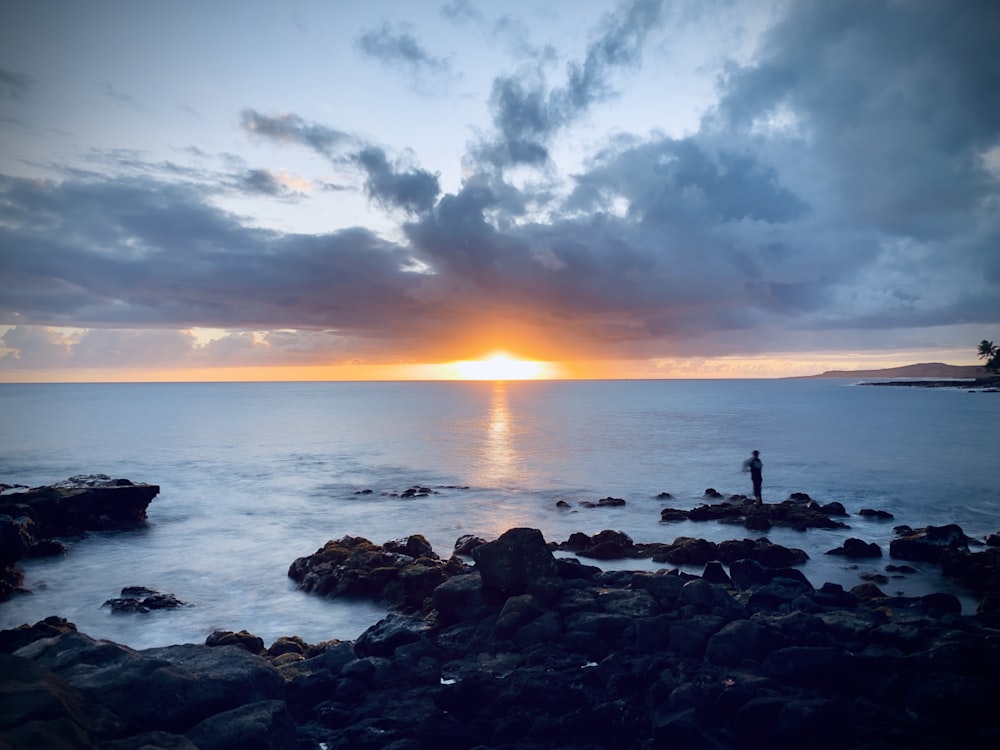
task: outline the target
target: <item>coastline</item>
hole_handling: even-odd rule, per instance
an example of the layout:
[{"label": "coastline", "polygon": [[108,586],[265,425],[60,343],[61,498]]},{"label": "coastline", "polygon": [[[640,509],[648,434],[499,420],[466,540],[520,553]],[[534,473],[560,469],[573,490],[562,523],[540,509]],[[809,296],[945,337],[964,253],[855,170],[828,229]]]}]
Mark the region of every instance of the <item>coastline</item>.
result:
[{"label": "coastline", "polygon": [[[348,536],[292,563],[288,574],[316,595],[377,597],[391,605],[391,613],[355,640],[309,644],[291,634],[267,646],[250,632],[215,631],[202,643],[139,650],[95,640],[58,617],[0,632],[0,655],[7,694],[45,695],[44,708],[17,702],[0,734],[11,747],[64,746],[216,748],[254,745],[271,750],[372,748],[622,748],[638,750],[670,745],[731,748],[803,742],[832,749],[890,741],[906,747],[993,747],[1000,733],[988,683],[1000,662],[1000,599],[990,587],[976,615],[963,615],[957,598],[940,592],[918,597],[888,596],[871,580],[847,590],[833,583],[815,587],[797,570],[802,551],[760,543],[724,547],[693,538],[667,545],[634,545],[623,533],[575,534],[564,542],[548,541],[535,529],[510,529],[495,540],[460,538],[448,558],[441,558],[419,535],[381,545]],[[968,550],[970,540],[956,527],[900,528],[892,559],[936,561],[992,586],[998,582],[1000,544]],[[750,530],[766,523],[814,528],[837,523],[844,509],[798,498],[757,508],[741,497],[713,497],[685,514]],[[578,559],[642,559],[658,554],[666,563],[702,564],[702,572],[603,570]],[[856,539],[841,554],[861,557],[876,552]],[[138,486],[104,478],[100,481],[135,495]],[[989,556],[992,568],[972,570]],[[575,558],[556,557],[554,551],[573,551]],[[148,617],[135,609],[116,616]]]}]

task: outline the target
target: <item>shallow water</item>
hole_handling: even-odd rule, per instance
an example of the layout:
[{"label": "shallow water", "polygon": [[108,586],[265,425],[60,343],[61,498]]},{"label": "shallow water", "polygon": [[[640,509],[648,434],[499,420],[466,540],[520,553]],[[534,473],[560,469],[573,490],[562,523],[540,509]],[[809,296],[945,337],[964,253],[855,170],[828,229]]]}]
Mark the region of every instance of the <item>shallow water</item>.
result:
[{"label": "shallow water", "polygon": [[[1000,466],[993,447],[1000,397],[949,389],[858,387],[841,380],[776,381],[607,381],[472,383],[312,383],[0,385],[0,483],[39,486],[79,474],[102,473],[161,485],[145,530],[73,538],[68,559],[25,561],[26,585],[36,593],[0,605],[0,628],[59,614],[87,633],[138,647],[202,641],[213,629],[250,630],[267,641],[294,633],[310,641],[354,638],[385,612],[367,603],[326,600],[297,592],[286,574],[291,561],[349,533],[380,542],[414,533],[424,534],[442,557],[448,555],[458,535],[470,533],[493,539],[511,526],[536,526],[549,540],[562,541],[575,531],[623,530],[637,542],[670,541],[681,535],[718,540],[756,536],[739,527],[702,523],[661,524],[661,507],[693,508],[709,485],[724,493],[749,493],[749,478],[740,468],[752,447],[762,451],[765,501],[776,502],[799,490],[824,503],[838,499],[852,515],[864,506],[891,511],[896,520],[882,523],[852,516],[850,531],[769,531],[771,541],[805,549],[811,558],[803,570],[816,585],[829,580],[853,587],[863,572],[881,572],[889,558],[856,564],[822,554],[852,535],[880,544],[887,555],[893,526],[958,523],[973,537],[1000,530]],[[131,584],[172,593],[191,607],[142,615],[113,615],[100,604]],[[912,595],[951,587],[930,569],[924,575],[893,579],[883,589]],[[624,508],[582,508],[578,502],[610,496],[627,499]],[[434,488],[430,497],[405,499],[397,496],[413,484]],[[630,561],[603,567],[647,568],[653,564]],[[673,494],[673,501],[655,499],[662,490]]]}]

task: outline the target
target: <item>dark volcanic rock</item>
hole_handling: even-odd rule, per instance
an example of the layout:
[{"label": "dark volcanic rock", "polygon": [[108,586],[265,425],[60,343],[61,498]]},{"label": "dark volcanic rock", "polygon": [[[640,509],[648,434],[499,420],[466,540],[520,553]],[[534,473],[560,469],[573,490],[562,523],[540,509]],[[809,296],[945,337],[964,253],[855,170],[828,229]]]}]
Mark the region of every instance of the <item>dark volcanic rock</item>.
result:
[{"label": "dark volcanic rock", "polygon": [[826,554],[843,556],[854,559],[878,557],[882,557],[882,549],[875,543],[868,543],[856,538],[849,538],[844,541],[841,547],[829,550]]},{"label": "dark volcanic rock", "polygon": [[466,566],[456,558],[442,562],[422,536],[417,535],[404,540],[397,540],[380,547],[364,538],[347,536],[335,541],[329,541],[312,555],[296,559],[289,568],[288,576],[297,582],[301,589],[327,596],[349,596],[371,598],[408,612],[422,611],[429,606],[431,595],[435,588],[451,576],[466,571]]},{"label": "dark volcanic rock", "polygon": [[[47,631],[62,631],[48,636],[45,628],[35,627],[37,638],[4,655],[0,694],[8,695],[13,685],[24,699],[20,718],[6,713],[0,724],[0,745],[18,747],[93,747],[96,742],[118,741],[123,748],[125,739],[154,732],[180,736],[207,719],[262,701],[278,701],[277,714],[284,710],[284,681],[269,663],[238,648],[187,645],[137,651],[110,642],[96,640],[70,629],[46,622]],[[248,747],[294,747],[290,745],[246,743]],[[287,721],[283,736],[295,738],[294,731],[289,735]],[[156,745],[184,747],[183,743]],[[222,747],[203,743],[202,747]]]},{"label": "dark volcanic rock", "polygon": [[[992,681],[1000,665],[1000,640],[979,618],[962,616],[956,599],[945,594],[915,598],[889,597],[868,583],[848,593],[830,583],[815,592],[799,571],[742,559],[729,565],[737,589],[679,573],[609,571],[578,575],[581,565],[554,561],[539,531],[519,528],[486,545],[482,568],[446,579],[430,596],[435,609],[425,617],[391,614],[354,642],[312,646],[288,637],[264,652],[271,664],[238,646],[185,646],[135,651],[80,635],[66,621],[52,620],[0,634],[0,695],[9,696],[0,725],[0,745],[124,748],[152,747],[362,750],[604,748],[639,750],[673,747],[732,749],[755,747],[878,748],[994,747],[1000,731]],[[235,642],[252,642],[244,632]]]},{"label": "dark volcanic rock", "polygon": [[121,597],[107,600],[101,606],[108,606],[114,613],[147,613],[153,610],[162,609],[170,609],[189,605],[177,599],[173,594],[163,593],[143,587],[124,587],[121,592]]},{"label": "dark volcanic rock", "polygon": [[483,588],[488,591],[493,590],[507,594],[523,593],[528,584],[540,578],[558,576],[558,566],[541,533],[537,529],[515,528],[506,532],[494,541],[478,547],[472,553],[481,576]]},{"label": "dark volcanic rock", "polygon": [[50,537],[78,534],[88,530],[129,529],[145,524],[147,506],[159,492],[159,486],[134,483],[127,479],[113,479],[105,475],[75,476],[55,485],[30,489],[4,485],[5,492],[0,493],[0,602],[8,600],[23,584],[23,572],[14,564],[22,558],[66,554],[66,546]]},{"label": "dark volcanic rock", "polygon": [[894,518],[893,514],[886,511],[871,509],[867,508],[863,508],[858,511],[858,515],[871,518],[874,518],[878,520],[891,520]]},{"label": "dark volcanic rock", "polygon": [[968,538],[958,525],[951,524],[939,527],[931,526],[915,531],[906,527],[897,527],[900,536],[890,542],[890,556],[895,559],[899,559],[922,562],[939,562],[946,552],[968,552]]},{"label": "dark volcanic rock", "polygon": [[146,522],[146,508],[159,492],[160,486],[133,482],[127,479],[113,479],[106,475],[75,476],[61,483],[20,492],[0,494],[0,514],[29,518],[35,523],[31,533],[37,539],[76,534],[89,530],[123,529],[139,527]]}]

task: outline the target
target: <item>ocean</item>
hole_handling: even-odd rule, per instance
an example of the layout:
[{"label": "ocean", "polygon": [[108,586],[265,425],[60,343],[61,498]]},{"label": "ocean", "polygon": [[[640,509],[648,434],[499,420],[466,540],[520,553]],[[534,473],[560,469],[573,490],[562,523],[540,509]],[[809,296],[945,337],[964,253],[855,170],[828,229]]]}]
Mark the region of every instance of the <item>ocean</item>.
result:
[{"label": "ocean", "polygon": [[[0,604],[0,630],[59,614],[88,634],[138,648],[203,641],[214,629],[247,630],[270,642],[283,635],[298,635],[310,642],[354,638],[386,614],[376,603],[325,599],[297,591],[286,573],[291,562],[346,534],[379,542],[422,533],[443,558],[465,533],[493,539],[514,526],[538,527],[549,541],[565,541],[573,532],[624,531],[636,542],[669,542],[682,535],[717,540],[763,536],[738,527],[709,523],[660,523],[662,507],[694,508],[710,486],[725,494],[750,492],[749,476],[740,470],[752,448],[762,452],[765,502],[777,502],[802,491],[820,502],[841,501],[850,514],[851,530],[767,531],[770,541],[804,549],[811,557],[802,570],[816,586],[828,580],[851,588],[866,573],[884,573],[893,526],[957,523],[975,538],[1000,531],[1000,466],[996,446],[1000,396],[963,390],[859,386],[846,380],[217,383],[147,384],[0,384],[0,483],[38,486],[97,472],[161,486],[144,529],[67,538],[68,557],[21,561],[30,593]],[[101,604],[133,584],[172,594],[191,606],[143,614],[113,614]],[[939,589],[959,594],[968,612],[976,603],[927,565],[918,574],[892,578],[882,589],[912,596]],[[852,536],[882,545],[885,558],[856,562],[823,554]],[[616,561],[601,566],[650,571],[659,567],[648,561]],[[889,511],[896,519],[879,522],[855,515],[863,507]],[[610,496],[624,498],[625,506],[588,508],[581,504]],[[433,490],[427,497],[400,497],[413,485]]]}]

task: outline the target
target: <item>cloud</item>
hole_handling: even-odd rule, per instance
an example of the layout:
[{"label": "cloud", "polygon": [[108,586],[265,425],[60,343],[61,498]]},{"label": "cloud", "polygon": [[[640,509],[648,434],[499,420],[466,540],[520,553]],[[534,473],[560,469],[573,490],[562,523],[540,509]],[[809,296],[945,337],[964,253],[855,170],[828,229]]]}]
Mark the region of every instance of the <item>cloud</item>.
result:
[{"label": "cloud", "polygon": [[324,126],[307,122],[296,114],[285,114],[273,116],[263,115],[250,107],[241,112],[241,127],[248,132],[264,138],[304,146],[324,156],[331,157],[339,147],[352,144],[354,139],[346,133]]},{"label": "cloud", "polygon": [[425,212],[432,208],[440,190],[438,177],[424,170],[415,168],[403,171],[392,167],[382,149],[368,146],[357,154],[357,161],[367,173],[366,189],[370,197],[384,204],[416,213]]},{"label": "cloud", "polygon": [[[538,357],[653,358],[906,345],[946,338],[940,331],[1000,325],[1000,182],[991,161],[1000,143],[1000,89],[991,36],[999,11],[981,4],[806,2],[788,3],[753,57],[728,65],[719,81],[719,98],[697,130],[678,138],[656,133],[617,133],[595,146],[570,176],[550,171],[552,146],[565,130],[616,95],[616,76],[636,68],[660,18],[660,2],[628,2],[607,18],[580,59],[568,63],[561,83],[552,86],[550,57],[495,76],[489,103],[493,131],[471,144],[463,184],[447,189],[400,144],[391,149],[295,114],[268,115],[244,108],[240,127],[257,137],[306,149],[335,165],[400,223],[386,238],[362,227],[309,235],[255,228],[212,202],[227,189],[280,198],[290,195],[281,171],[234,161],[223,176],[148,162],[141,152],[104,153],[106,172],[67,171],[61,183],[0,177],[0,324],[17,326],[4,335],[5,367],[24,362],[92,363],[117,350],[125,362],[151,361],[158,345],[179,363],[301,363],[430,361],[472,357],[485,342]],[[503,172],[515,166],[543,167],[541,179],[512,185]],[[136,332],[66,337],[45,326]],[[200,326],[231,333],[205,344],[183,332]],[[451,15],[479,23],[465,4],[451,3]]]},{"label": "cloud", "polygon": [[411,27],[403,25],[394,28],[388,23],[383,23],[380,28],[363,32],[357,39],[357,47],[365,54],[380,61],[389,66],[399,66],[414,75],[429,74],[446,74],[450,72],[450,66],[447,59],[431,55],[418,41],[411,32]]},{"label": "cloud", "polygon": [[494,80],[490,101],[497,136],[483,144],[479,151],[480,159],[497,167],[517,165],[542,166],[549,160],[548,146],[552,137],[561,129],[574,122],[594,105],[615,95],[610,76],[617,70],[638,64],[646,38],[660,17],[662,0],[632,0],[620,6],[604,20],[602,33],[589,45],[582,61],[567,64],[565,86],[548,88],[543,72],[538,65],[528,66],[518,75],[499,76]]},{"label": "cloud", "polygon": [[[247,108],[242,114],[242,126],[248,131],[264,138],[306,146],[339,165],[352,164],[365,174],[365,189],[370,198],[384,206],[417,213],[426,211],[432,206],[440,190],[438,176],[420,168],[391,164],[384,150],[376,146],[363,143],[347,134],[322,125],[307,122],[293,114],[269,117]],[[361,146],[356,151],[335,151],[340,146]],[[268,187],[263,175],[257,175],[256,180],[262,187]]]}]

